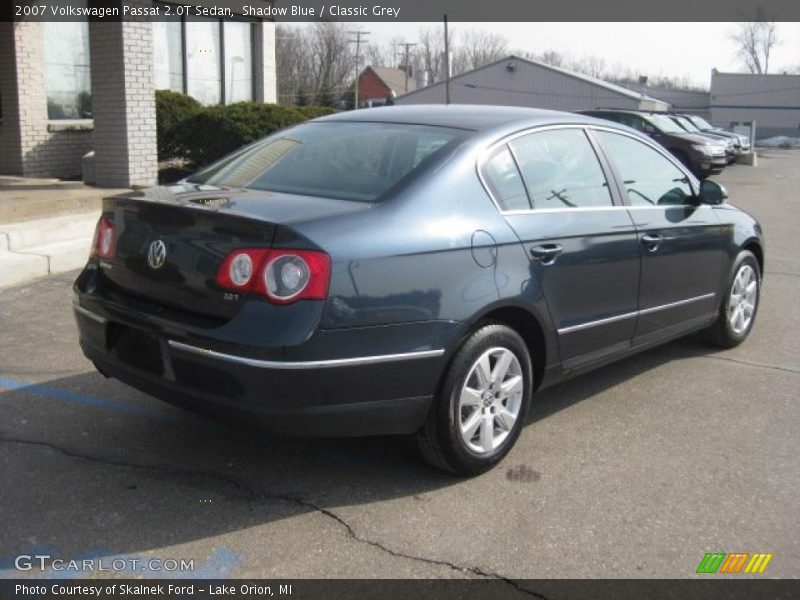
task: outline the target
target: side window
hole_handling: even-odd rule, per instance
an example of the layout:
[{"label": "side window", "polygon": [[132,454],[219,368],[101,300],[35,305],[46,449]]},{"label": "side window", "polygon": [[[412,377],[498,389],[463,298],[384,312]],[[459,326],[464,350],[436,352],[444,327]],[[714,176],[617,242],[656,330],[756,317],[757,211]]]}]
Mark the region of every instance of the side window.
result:
[{"label": "side window", "polygon": [[597,130],[596,135],[601,141],[618,170],[623,180],[630,204],[636,206],[671,205],[680,205],[689,204],[693,193],[687,176],[664,156],[646,144],[624,135]]},{"label": "side window", "polygon": [[534,209],[612,206],[612,200],[608,185],[595,152],[583,130],[574,128],[533,133],[517,138],[509,144],[517,160]]},{"label": "side window", "polygon": [[530,209],[528,198],[517,167],[513,157],[507,146],[503,147],[495,152],[482,168],[482,173],[494,197],[503,210],[526,210]]}]

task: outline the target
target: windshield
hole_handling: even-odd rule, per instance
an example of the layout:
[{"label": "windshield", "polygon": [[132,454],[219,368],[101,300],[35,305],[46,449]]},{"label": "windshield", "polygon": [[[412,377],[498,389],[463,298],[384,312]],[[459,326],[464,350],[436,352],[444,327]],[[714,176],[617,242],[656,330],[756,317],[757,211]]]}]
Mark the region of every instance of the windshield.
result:
[{"label": "windshield", "polygon": [[692,132],[700,132],[700,130],[692,123],[690,119],[681,116],[677,116],[673,118],[678,121],[679,125],[683,126],[687,131]]},{"label": "windshield", "polygon": [[697,116],[691,116],[687,118],[689,118],[698,128],[702,130],[713,129],[713,126],[701,117]]},{"label": "windshield", "polygon": [[340,122],[319,122],[300,125],[274,134],[222,159],[188,178],[189,182],[228,187],[235,187],[361,201],[374,201],[426,161],[456,144],[467,135],[466,131],[442,127],[384,123]]},{"label": "windshield", "polygon": [[644,117],[654,125],[663,133],[675,133],[679,134],[686,133],[682,128],[669,117],[658,114],[651,114]]}]

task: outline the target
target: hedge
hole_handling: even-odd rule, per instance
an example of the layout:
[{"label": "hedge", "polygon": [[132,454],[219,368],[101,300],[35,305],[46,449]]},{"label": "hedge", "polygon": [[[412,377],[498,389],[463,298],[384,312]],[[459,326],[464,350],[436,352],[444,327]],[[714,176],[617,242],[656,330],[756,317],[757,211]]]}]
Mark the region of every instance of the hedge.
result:
[{"label": "hedge", "polygon": [[159,124],[159,158],[180,158],[197,167],[206,165],[242,146],[257,140],[273,132],[310,119],[338,112],[332,108],[315,106],[301,107],[289,107],[273,104],[243,102],[229,105],[201,106],[189,97],[174,93],[158,91],[157,120]]},{"label": "hedge", "polygon": [[178,127],[185,121],[200,111],[203,107],[198,101],[191,97],[183,94],[167,90],[156,90],[156,118],[158,159],[162,160],[179,157],[183,154],[178,135]]}]

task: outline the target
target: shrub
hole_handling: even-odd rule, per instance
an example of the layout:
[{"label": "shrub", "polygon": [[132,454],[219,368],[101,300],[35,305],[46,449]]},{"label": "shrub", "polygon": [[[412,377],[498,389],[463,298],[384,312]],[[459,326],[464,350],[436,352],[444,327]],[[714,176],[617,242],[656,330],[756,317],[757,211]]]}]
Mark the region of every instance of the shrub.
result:
[{"label": "shrub", "polygon": [[296,106],[295,109],[302,114],[304,118],[309,120],[339,112],[338,110],[330,107],[322,106]]},{"label": "shrub", "polygon": [[251,102],[241,102],[236,104],[205,107],[181,123],[178,130],[178,144],[185,158],[196,166],[206,165],[243,146],[276,131],[309,119],[337,111],[323,107],[306,107],[298,108]]},{"label": "shrub", "polygon": [[202,105],[192,97],[179,93],[167,90],[156,90],[156,119],[158,156],[159,160],[180,157],[184,150],[180,147],[179,130],[182,123],[196,114],[202,109]]}]

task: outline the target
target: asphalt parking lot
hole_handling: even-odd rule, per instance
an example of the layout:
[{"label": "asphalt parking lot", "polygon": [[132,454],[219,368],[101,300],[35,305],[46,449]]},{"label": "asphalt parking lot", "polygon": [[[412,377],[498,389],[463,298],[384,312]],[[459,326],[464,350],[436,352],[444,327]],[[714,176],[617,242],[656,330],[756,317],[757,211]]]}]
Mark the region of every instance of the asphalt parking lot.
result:
[{"label": "asphalt parking lot", "polygon": [[[71,308],[71,273],[0,292],[0,577],[20,576],[13,566],[16,555],[46,553],[64,558],[194,559],[194,577],[314,577],[691,578],[705,552],[768,552],[773,554],[766,577],[800,576],[800,345],[800,251],[800,151],[770,150],[760,157],[759,167],[733,166],[716,179],[728,186],[732,202],[758,216],[768,237],[762,303],[754,331],[743,347],[721,353],[690,337],[573,380],[540,395],[516,448],[498,468],[473,480],[454,479],[422,465],[405,439],[305,440],[271,438],[205,421],[98,375],[80,353]],[[126,575],[164,576],[167,572],[122,573]]]}]

